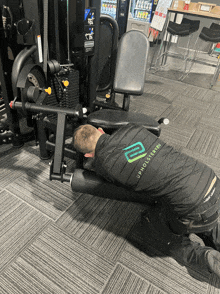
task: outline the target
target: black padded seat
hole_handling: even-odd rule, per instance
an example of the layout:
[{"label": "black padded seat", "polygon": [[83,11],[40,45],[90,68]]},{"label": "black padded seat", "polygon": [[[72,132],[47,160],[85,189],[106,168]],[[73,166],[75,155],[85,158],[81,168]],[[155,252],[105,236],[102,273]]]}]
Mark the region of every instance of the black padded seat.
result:
[{"label": "black padded seat", "polygon": [[187,36],[195,32],[199,29],[200,21],[198,20],[191,20],[187,18],[184,17],[182,20],[181,24],[180,24],[170,21],[169,22],[167,29],[167,31],[173,35],[186,36]]},{"label": "black padded seat", "polygon": [[[190,43],[194,32],[198,31],[200,25],[200,21],[198,20],[192,20],[185,17],[184,17],[179,25],[177,22],[169,21],[166,31],[169,33],[165,38],[163,37],[162,43],[159,50],[157,54],[156,63],[156,70],[159,70],[161,66],[164,66],[167,61],[168,56],[172,57],[177,56],[182,59],[184,60],[184,65],[183,70],[179,69],[182,73],[182,74],[179,79],[182,79],[185,73],[187,64],[187,60],[190,50],[189,51],[190,45]],[[179,51],[175,52],[171,49],[171,44],[173,39],[172,36],[184,37],[188,37],[188,39],[185,53],[184,54]],[[157,63],[160,59],[161,58],[161,64],[157,68]],[[164,42],[167,42],[166,46],[163,46]],[[178,66],[179,68],[179,63]]]},{"label": "black padded seat", "polygon": [[182,37],[187,36],[199,30],[200,20],[192,20],[185,17],[182,20],[181,24],[176,23],[172,21],[169,21],[169,23],[167,29],[168,32],[173,35],[177,35]]},{"label": "black padded seat", "polygon": [[[194,57],[190,60],[191,64],[189,68],[186,73],[182,76],[182,81],[188,76],[193,66],[193,65],[197,60],[196,58],[197,54],[201,47],[201,41],[199,44],[199,40],[200,40],[213,43],[213,44],[218,43],[220,42],[220,25],[216,24],[217,23],[212,23],[210,27],[211,28],[203,27],[195,43],[194,50]],[[220,60],[218,57],[215,70],[213,77],[210,84],[210,88],[212,88],[216,81],[219,75],[220,65]],[[212,62],[211,64],[210,62],[210,66],[213,66]]]},{"label": "black padded seat", "polygon": [[117,61],[116,66],[115,77],[113,86],[115,93],[124,93],[134,95],[139,95],[143,94],[144,88],[145,76],[147,64],[147,59],[150,45],[148,39],[145,34],[139,31],[135,30],[131,30],[123,35],[121,39],[117,54]]},{"label": "black padded seat", "polygon": [[216,23],[212,23],[210,27],[210,29],[214,30],[218,31],[216,30],[220,31],[220,25]]},{"label": "black padded seat", "polygon": [[203,28],[199,36],[202,40],[211,42],[216,43],[220,42],[220,30],[210,29],[212,28],[203,27]]},{"label": "black padded seat", "polygon": [[189,24],[190,26],[189,30],[189,34],[191,34],[197,31],[198,31],[200,24],[200,20],[191,20],[187,18],[184,17],[182,20],[181,24]]},{"label": "black padded seat", "polygon": [[92,125],[96,127],[101,127],[105,130],[114,130],[126,125],[129,123],[133,123],[144,126],[150,131],[159,137],[161,131],[160,126],[160,125],[157,121],[150,117],[140,113],[129,112],[120,110],[102,109],[101,110],[94,112],[89,115],[87,119],[87,123]]},{"label": "black padded seat", "polygon": [[173,35],[186,36],[190,35],[189,34],[190,28],[190,24],[180,24],[170,21],[169,22],[167,29],[168,32]]}]

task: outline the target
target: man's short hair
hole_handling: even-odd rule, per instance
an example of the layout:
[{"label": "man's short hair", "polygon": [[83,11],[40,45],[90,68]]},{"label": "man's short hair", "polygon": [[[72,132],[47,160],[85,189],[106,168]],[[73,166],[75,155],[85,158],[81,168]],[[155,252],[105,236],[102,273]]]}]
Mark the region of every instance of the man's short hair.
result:
[{"label": "man's short hair", "polygon": [[94,141],[97,129],[91,125],[87,125],[89,124],[85,125],[82,125],[77,128],[74,132],[73,137],[73,145],[76,150],[85,154],[85,153],[89,153],[93,151]]}]

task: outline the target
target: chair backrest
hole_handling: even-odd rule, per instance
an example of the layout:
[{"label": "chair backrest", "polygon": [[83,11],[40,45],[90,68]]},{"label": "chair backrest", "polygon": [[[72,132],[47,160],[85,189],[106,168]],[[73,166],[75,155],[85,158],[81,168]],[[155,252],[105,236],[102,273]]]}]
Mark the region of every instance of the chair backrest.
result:
[{"label": "chair backrest", "polygon": [[146,35],[140,31],[136,30],[131,30],[124,34],[120,40],[117,55],[115,77],[113,87],[115,92],[120,93],[124,93],[134,95],[139,95],[143,94],[147,64],[147,60],[150,46],[149,41]]}]

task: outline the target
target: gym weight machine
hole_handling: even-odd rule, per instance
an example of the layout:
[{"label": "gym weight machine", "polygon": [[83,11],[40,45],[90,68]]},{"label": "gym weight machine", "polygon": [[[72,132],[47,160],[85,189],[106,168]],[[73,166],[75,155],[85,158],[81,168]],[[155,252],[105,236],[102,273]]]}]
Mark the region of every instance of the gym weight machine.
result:
[{"label": "gym weight machine", "polygon": [[[97,83],[95,79],[97,71],[97,61],[100,55],[100,51],[96,45],[99,34],[99,25],[101,21],[110,23],[110,27],[117,30],[117,24],[107,16],[98,17],[99,5],[97,2],[96,15],[92,22],[96,28],[95,33],[94,46],[90,47],[91,51],[85,52],[88,48],[85,37],[86,30],[84,21],[82,17],[76,22],[84,26],[79,27],[77,32],[66,29],[76,37],[71,40],[67,35],[68,55],[63,57],[58,48],[60,44],[56,41],[53,49],[49,48],[57,59],[47,60],[47,67],[37,61],[36,54],[40,52],[36,44],[32,44],[33,37],[25,41],[29,43],[15,58],[12,71],[13,98],[10,104],[11,111],[20,111],[29,120],[35,120],[40,147],[41,158],[48,158],[48,154],[54,153],[54,158],[50,167],[50,180],[67,181],[71,183],[72,190],[99,196],[123,200],[127,199],[128,192],[135,197],[136,193],[129,191],[123,187],[118,187],[97,176],[94,172],[84,169],[82,156],[75,151],[65,146],[66,135],[71,136],[75,127],[83,123],[88,123],[104,129],[106,133],[110,133],[119,127],[128,124],[129,122],[143,125],[156,135],[160,135],[160,123],[164,122],[163,118],[158,122],[146,115],[129,112],[130,95],[137,96],[143,94],[149,46],[149,42],[146,36],[138,31],[131,31],[123,35],[118,46],[115,37],[112,51],[117,51],[117,60],[109,67],[114,69],[111,75],[109,88],[113,103],[108,103],[97,101]],[[69,79],[61,80],[71,73],[80,84],[67,95],[73,96],[76,91],[79,95],[70,107],[62,104],[62,100],[56,105],[49,103],[53,94],[57,101],[56,86],[51,88],[50,77],[56,80],[62,95],[67,93]],[[66,173],[66,165],[64,161],[64,155],[76,161],[76,168],[71,176]],[[115,104],[114,97],[118,93],[123,95],[122,108]],[[80,70],[83,65],[87,65],[88,71]],[[67,11],[73,11],[74,4]],[[84,14],[81,2],[80,11]],[[89,12],[95,12],[94,7]],[[114,85],[111,80],[114,75]],[[73,4],[72,0],[67,4]],[[58,61],[64,61],[63,65]],[[49,129],[49,133],[44,131]],[[55,113],[57,117],[53,118]]]},{"label": "gym weight machine", "polygon": [[[12,109],[24,109],[28,112],[39,113],[57,113],[58,117],[57,124],[55,148],[54,158],[50,166],[50,180],[57,180],[70,182],[73,191],[87,193],[97,196],[115,199],[125,201],[130,201],[132,197],[135,201],[138,192],[133,192],[121,186],[116,186],[99,177],[92,171],[84,169],[80,156],[76,151],[66,149],[64,145],[66,125],[66,117],[73,117],[75,120],[101,127],[107,132],[111,132],[121,126],[125,125],[130,122],[143,125],[157,136],[159,136],[161,131],[160,126],[161,123],[168,123],[167,119],[162,119],[157,122],[148,116],[130,112],[123,109],[119,110],[113,109],[102,109],[93,112],[86,117],[83,113],[83,109],[79,107],[78,109],[62,109],[53,107],[39,106],[33,103],[27,102],[19,102],[13,101],[10,105]],[[145,35],[140,32],[132,31],[125,34],[120,41],[117,58],[114,85],[114,92],[124,93],[124,100],[129,99],[129,95],[140,95],[143,93],[145,78],[147,50],[149,43]],[[71,175],[65,173],[66,169],[66,164],[64,161],[64,155],[68,155],[73,158],[78,162],[74,171]],[[137,41],[143,45],[139,47],[139,54],[136,54],[135,63],[131,62],[129,67],[126,60],[138,51],[135,45]],[[138,201],[143,201],[146,196],[142,193],[138,193]],[[132,65],[138,63],[138,74],[137,68]],[[124,70],[125,62],[127,65],[127,71]],[[47,95],[43,91],[41,95]],[[49,147],[50,142],[47,142]],[[128,42],[130,45],[128,48]]]}]

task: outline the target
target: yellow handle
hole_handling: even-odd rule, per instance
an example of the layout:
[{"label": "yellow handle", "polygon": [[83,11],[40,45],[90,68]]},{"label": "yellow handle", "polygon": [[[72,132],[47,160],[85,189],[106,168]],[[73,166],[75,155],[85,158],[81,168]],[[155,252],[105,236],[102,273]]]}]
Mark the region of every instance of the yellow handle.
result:
[{"label": "yellow handle", "polygon": [[67,80],[63,81],[62,81],[64,86],[67,87],[69,86],[69,81]]},{"label": "yellow handle", "polygon": [[47,87],[49,88],[45,89],[45,92],[49,94],[50,96],[52,92],[52,91],[51,87]]}]

